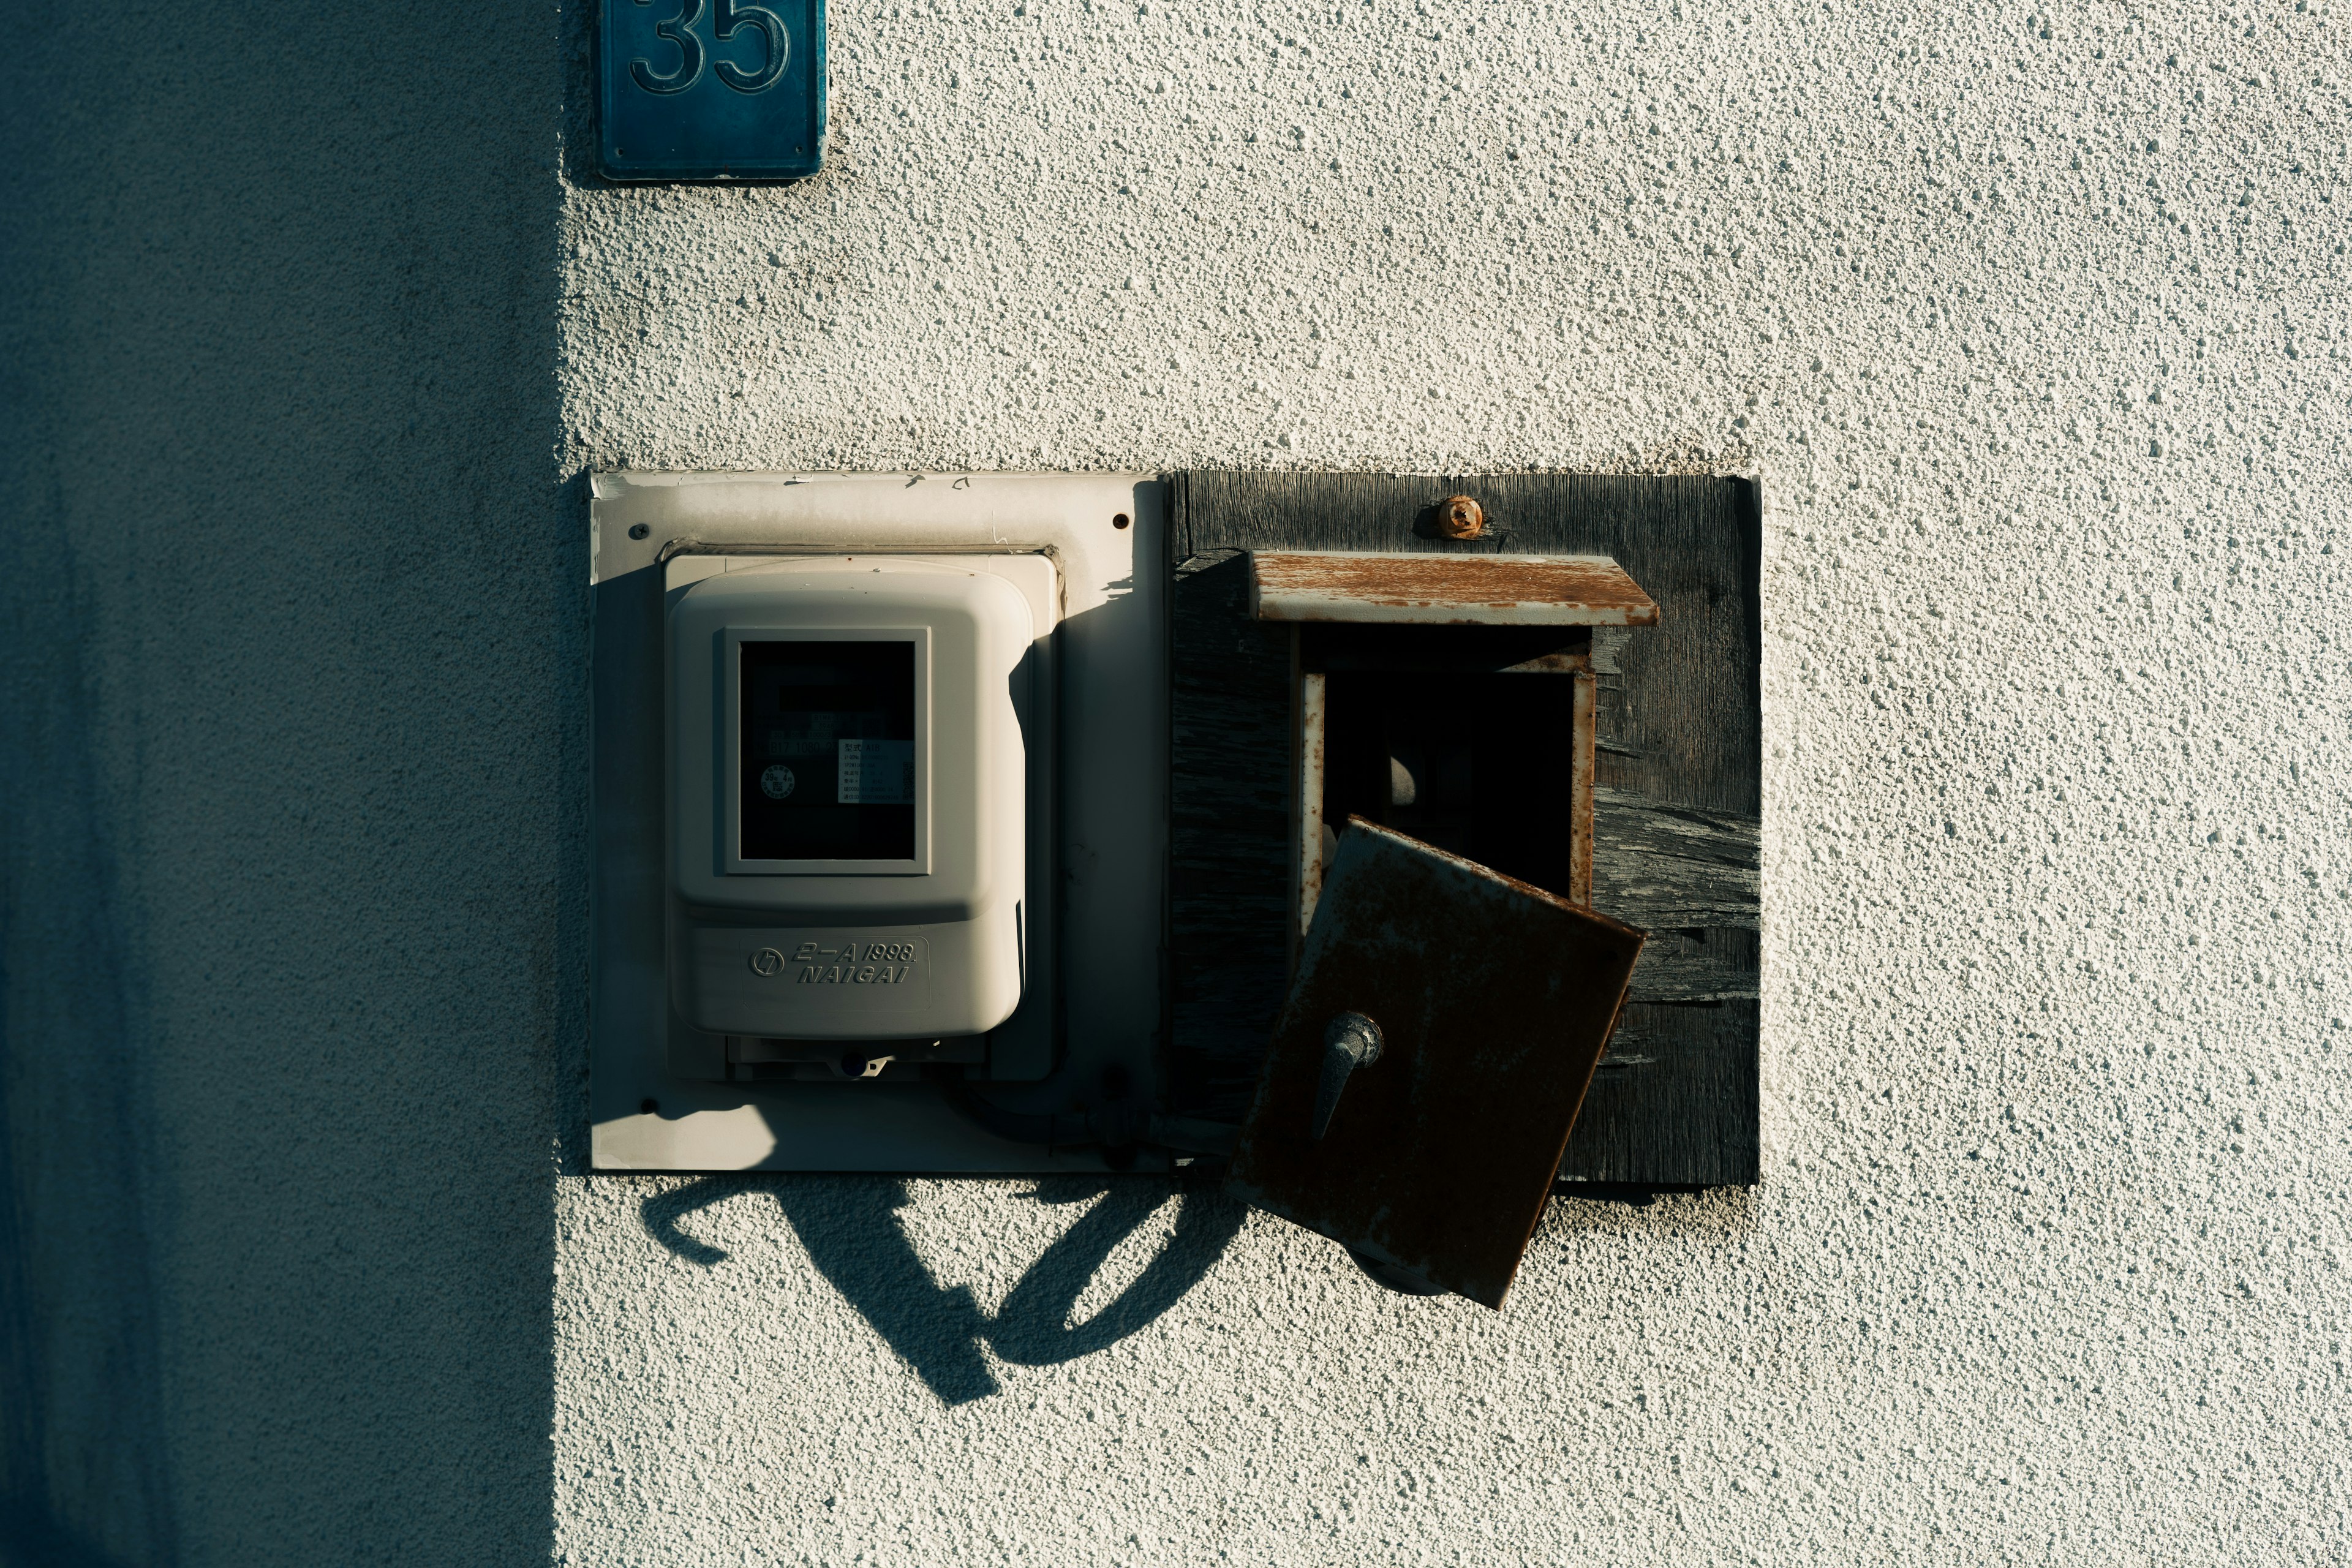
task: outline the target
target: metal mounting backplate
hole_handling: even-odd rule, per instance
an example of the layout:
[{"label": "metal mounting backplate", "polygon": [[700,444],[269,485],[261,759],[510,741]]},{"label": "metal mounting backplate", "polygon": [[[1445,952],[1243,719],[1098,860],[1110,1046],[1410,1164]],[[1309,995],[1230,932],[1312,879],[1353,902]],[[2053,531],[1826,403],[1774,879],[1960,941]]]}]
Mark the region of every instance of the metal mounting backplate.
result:
[{"label": "metal mounting backplate", "polygon": [[696,554],[1052,554],[1064,592],[1057,662],[1059,929],[1058,991],[1058,1066],[1037,1082],[987,1085],[989,1100],[1014,1114],[1063,1113],[1152,1091],[1161,1010],[1160,982],[1167,769],[1162,484],[1148,475],[597,474],[592,489],[593,678],[592,1152],[596,1169],[871,1171],[1003,1174],[1104,1169],[1097,1153],[1010,1142],[981,1128],[929,1082],[845,1076],[838,1081],[731,1082],[678,1054],[706,1047],[671,1015],[664,976],[664,570],[666,562]]}]

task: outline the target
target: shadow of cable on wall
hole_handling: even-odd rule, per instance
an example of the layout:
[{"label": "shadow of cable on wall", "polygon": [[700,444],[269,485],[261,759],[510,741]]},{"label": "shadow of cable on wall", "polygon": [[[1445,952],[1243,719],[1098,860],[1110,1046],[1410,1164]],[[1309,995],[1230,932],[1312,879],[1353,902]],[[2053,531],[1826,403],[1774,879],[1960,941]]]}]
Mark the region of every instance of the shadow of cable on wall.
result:
[{"label": "shadow of cable on wall", "polygon": [[1101,1197],[1024,1273],[993,1317],[982,1312],[968,1288],[939,1286],[919,1257],[896,1212],[908,1202],[907,1184],[899,1179],[711,1177],[653,1195],[641,1207],[646,1232],[678,1257],[709,1268],[730,1256],[681,1229],[685,1216],[726,1198],[769,1187],[817,1268],[945,1404],[954,1405],[986,1397],[1001,1388],[981,1350],[984,1342],[1005,1361],[1025,1365],[1051,1365],[1100,1351],[1155,1321],[1202,1279],[1241,1229],[1248,1206],[1208,1190],[1179,1189],[1181,1205],[1170,1237],[1139,1274],[1108,1304],[1080,1323],[1070,1321],[1075,1305],[1114,1250],[1144,1226],[1170,1194],[1167,1184],[1140,1180],[1049,1179],[1038,1181],[1033,1196],[1041,1204],[1066,1205]]}]

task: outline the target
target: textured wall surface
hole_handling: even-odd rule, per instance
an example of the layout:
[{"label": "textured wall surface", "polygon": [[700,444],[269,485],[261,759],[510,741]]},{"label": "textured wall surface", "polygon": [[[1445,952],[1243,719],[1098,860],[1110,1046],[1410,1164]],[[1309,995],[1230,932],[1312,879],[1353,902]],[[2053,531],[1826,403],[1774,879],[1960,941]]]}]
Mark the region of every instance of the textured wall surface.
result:
[{"label": "textured wall surface", "polygon": [[[2352,190],[2343,0],[2255,9],[1946,7],[1782,0],[1746,8],[1003,2],[835,7],[833,172],[794,188],[612,190],[584,176],[585,16],[78,11],[27,45],[0,237],[6,633],[5,1152],[13,1202],[0,1216],[0,1539],[28,1561],[751,1563],[2337,1562],[2352,1527],[2347,1234],[2352,633]],[[582,1176],[583,471],[593,467],[1194,466],[1757,468],[1768,483],[1766,1178],[1751,1194],[1552,1209],[1507,1313],[1384,1295],[1318,1238],[1163,1186]]]},{"label": "textured wall surface", "polygon": [[[2331,11],[1781,4],[1750,7],[1005,3],[835,7],[834,172],[792,190],[570,193],[565,211],[564,422],[575,466],[1758,466],[1768,482],[1767,1174],[1755,1192],[1626,1209],[1556,1205],[1507,1312],[1385,1297],[1317,1237],[1199,1205],[942,1183],[696,1184],[675,1228],[727,1258],[653,1245],[637,1220],[651,1183],[565,1180],[559,1192],[557,1539],[576,1563],[1358,1563],[2340,1560],[2352,1502],[2347,1246],[2352,578],[2347,31]],[[860,1243],[914,1250],[929,1278],[895,1321],[859,1310],[906,1268]],[[1161,1311],[1142,1272],[1172,1230],[1169,1264],[1201,1279]]]}]

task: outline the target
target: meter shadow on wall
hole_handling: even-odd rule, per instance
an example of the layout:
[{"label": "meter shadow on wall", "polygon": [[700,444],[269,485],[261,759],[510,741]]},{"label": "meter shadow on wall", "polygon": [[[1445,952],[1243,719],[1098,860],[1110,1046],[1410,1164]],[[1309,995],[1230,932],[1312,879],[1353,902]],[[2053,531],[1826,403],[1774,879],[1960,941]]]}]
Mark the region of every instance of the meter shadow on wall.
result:
[{"label": "meter shadow on wall", "polygon": [[[1082,1177],[1040,1179],[1028,1196],[1055,1207],[1100,1198],[1033,1262],[993,1315],[983,1313],[967,1286],[942,1286],[923,1263],[897,1212],[909,1201],[907,1183],[898,1178],[752,1175],[706,1177],[646,1199],[641,1211],[646,1232],[677,1256],[712,1268],[730,1257],[681,1228],[687,1215],[734,1196],[771,1192],[818,1270],[946,1405],[961,1405],[1001,1392],[982,1345],[1006,1361],[1026,1365],[1053,1365],[1103,1350],[1159,1320],[1204,1277],[1243,1226],[1247,1206],[1212,1190],[1143,1180],[1109,1182]],[[1171,1236],[1142,1270],[1110,1302],[1082,1322],[1071,1322],[1071,1311],[1115,1248],[1147,1225],[1172,1192],[1181,1204]]]}]

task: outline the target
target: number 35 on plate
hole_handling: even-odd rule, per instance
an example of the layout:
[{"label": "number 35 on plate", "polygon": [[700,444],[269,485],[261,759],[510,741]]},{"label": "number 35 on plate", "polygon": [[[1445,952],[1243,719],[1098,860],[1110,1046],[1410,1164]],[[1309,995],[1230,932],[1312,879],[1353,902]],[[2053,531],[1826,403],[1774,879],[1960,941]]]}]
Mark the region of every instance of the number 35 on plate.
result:
[{"label": "number 35 on plate", "polygon": [[823,0],[604,0],[600,35],[600,164],[606,178],[635,181],[755,180],[801,177],[819,171],[825,122],[824,13]]}]

